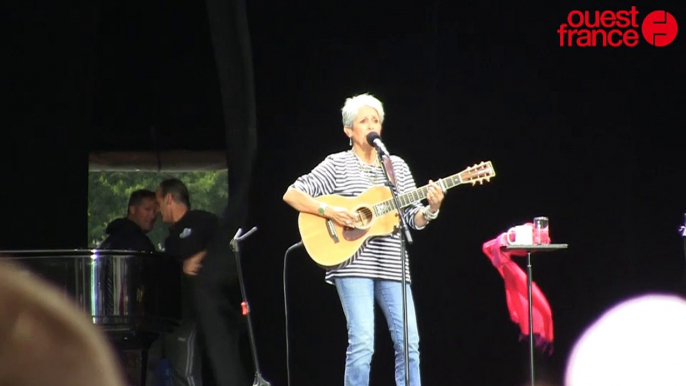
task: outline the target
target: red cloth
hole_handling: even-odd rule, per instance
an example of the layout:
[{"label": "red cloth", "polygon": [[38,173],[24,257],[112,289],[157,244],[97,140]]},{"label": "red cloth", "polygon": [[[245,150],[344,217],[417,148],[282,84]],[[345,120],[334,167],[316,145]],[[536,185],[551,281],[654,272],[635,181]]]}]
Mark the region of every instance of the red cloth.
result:
[{"label": "red cloth", "polygon": [[[511,319],[515,323],[519,324],[522,338],[529,335],[528,293],[527,284],[528,280],[525,272],[511,259],[511,255],[520,256],[526,256],[526,252],[510,252],[503,249],[508,243],[507,234],[503,233],[497,237],[483,244],[483,251],[489,258],[504,280],[506,299]],[[535,282],[532,283],[533,317],[534,335],[536,346],[544,351],[552,352],[553,332],[553,325],[551,309],[546,298]]]}]

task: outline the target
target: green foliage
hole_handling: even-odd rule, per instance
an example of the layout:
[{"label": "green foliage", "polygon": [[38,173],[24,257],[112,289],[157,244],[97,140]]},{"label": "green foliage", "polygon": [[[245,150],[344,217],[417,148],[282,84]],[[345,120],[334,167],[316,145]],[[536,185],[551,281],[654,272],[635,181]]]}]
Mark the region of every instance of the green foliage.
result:
[{"label": "green foliage", "polygon": [[[216,214],[221,215],[228,201],[228,174],[225,170],[214,172],[193,172],[171,173],[143,172],[89,172],[89,181],[88,235],[91,247],[95,247],[106,238],[105,229],[108,223],[115,219],[126,216],[129,196],[136,189],[147,189],[155,191],[162,180],[169,178],[177,178],[184,182],[188,188],[193,209],[202,209]],[[159,248],[166,236],[167,225],[163,223],[158,214],[158,219],[153,229],[148,235],[154,244]]]}]

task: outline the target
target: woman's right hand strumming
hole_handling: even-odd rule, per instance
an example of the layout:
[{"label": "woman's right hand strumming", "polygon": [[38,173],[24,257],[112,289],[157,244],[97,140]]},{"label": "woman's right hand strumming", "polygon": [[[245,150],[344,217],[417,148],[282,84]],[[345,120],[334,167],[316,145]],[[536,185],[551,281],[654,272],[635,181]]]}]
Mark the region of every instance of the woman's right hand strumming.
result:
[{"label": "woman's right hand strumming", "polygon": [[359,215],[355,212],[348,211],[347,209],[339,207],[328,207],[325,213],[326,217],[332,220],[341,226],[354,227],[356,223],[360,220]]},{"label": "woman's right hand strumming", "polygon": [[313,213],[327,218],[342,226],[354,227],[356,223],[360,220],[359,214],[350,211],[344,208],[340,207],[329,206],[303,192],[293,188],[289,188],[283,197],[284,201],[297,210],[303,212]]}]

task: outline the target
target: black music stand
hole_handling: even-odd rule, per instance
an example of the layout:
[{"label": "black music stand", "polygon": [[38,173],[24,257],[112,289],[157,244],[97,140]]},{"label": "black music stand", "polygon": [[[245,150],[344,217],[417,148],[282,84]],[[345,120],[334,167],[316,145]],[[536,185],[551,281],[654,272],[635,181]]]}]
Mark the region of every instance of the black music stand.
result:
[{"label": "black music stand", "polygon": [[532,283],[532,275],[531,254],[537,252],[551,252],[568,248],[568,244],[541,244],[539,245],[510,245],[504,246],[504,249],[508,251],[525,251],[527,254],[528,300],[529,324],[530,368],[531,386],[534,386],[534,334],[533,330]]}]

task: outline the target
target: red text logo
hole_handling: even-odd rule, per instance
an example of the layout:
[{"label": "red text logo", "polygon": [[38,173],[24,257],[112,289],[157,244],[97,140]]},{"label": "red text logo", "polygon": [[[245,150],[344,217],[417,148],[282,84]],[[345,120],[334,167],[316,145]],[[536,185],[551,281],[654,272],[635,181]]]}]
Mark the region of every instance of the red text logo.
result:
[{"label": "red text logo", "polygon": [[638,18],[639,13],[634,5],[630,9],[617,11],[605,10],[588,11],[574,10],[567,15],[566,22],[561,24],[557,32],[560,37],[560,47],[619,47],[623,46],[630,47],[636,46],[640,41],[639,26],[642,35],[647,42],[656,47],[663,47],[675,40],[678,28],[677,23],[673,15],[668,12],[662,10],[650,12],[644,19],[643,23],[639,25]]},{"label": "red text logo", "polygon": [[566,23],[562,23],[557,31],[560,37],[560,47],[571,46],[587,47],[606,46],[617,47],[624,46],[633,47],[637,45],[639,40],[637,17],[638,13],[635,6],[631,6],[631,10],[609,11],[584,11],[574,10],[568,14]]}]

